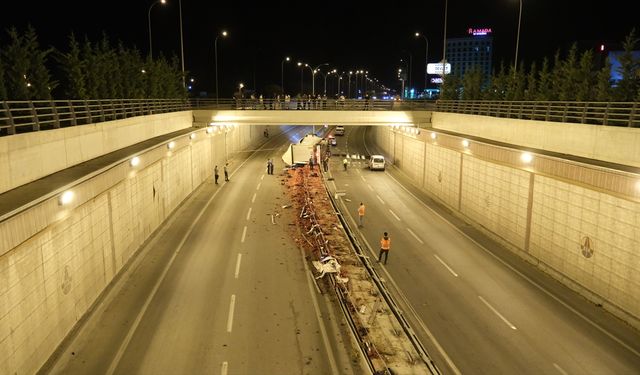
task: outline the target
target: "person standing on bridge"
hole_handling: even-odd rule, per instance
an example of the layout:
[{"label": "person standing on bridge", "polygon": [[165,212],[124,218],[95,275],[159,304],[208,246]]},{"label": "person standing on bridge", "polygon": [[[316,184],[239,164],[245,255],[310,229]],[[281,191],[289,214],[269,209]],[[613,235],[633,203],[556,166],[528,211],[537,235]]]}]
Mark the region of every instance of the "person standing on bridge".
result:
[{"label": "person standing on bridge", "polygon": [[378,261],[379,264],[383,255],[384,255],[384,263],[386,266],[389,251],[390,249],[390,242],[391,244],[390,238],[387,232],[384,232],[383,236],[380,241],[380,249]]},{"label": "person standing on bridge", "polygon": [[216,165],[215,164],[214,171],[214,176],[215,184],[218,184],[219,172],[218,166]]},{"label": "person standing on bridge", "polygon": [[359,207],[358,208],[359,227],[363,227],[364,218],[365,212],[365,205],[361,202]]}]

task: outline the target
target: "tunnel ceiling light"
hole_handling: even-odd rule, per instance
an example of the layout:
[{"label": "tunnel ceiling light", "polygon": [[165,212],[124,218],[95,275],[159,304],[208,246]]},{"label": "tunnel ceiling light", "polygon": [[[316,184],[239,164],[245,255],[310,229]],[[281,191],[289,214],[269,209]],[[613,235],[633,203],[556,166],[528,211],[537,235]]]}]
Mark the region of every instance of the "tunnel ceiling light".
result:
[{"label": "tunnel ceiling light", "polygon": [[189,137],[191,140],[195,139],[196,135],[196,133],[191,133],[189,136]]},{"label": "tunnel ceiling light", "polygon": [[167,148],[171,150],[172,149],[175,147],[175,143],[176,142],[172,141],[167,144]]},{"label": "tunnel ceiling light", "polygon": [[130,161],[130,165],[133,167],[135,167],[139,165],[140,163],[140,158],[136,156],[137,157],[133,157]]},{"label": "tunnel ceiling light", "polygon": [[520,157],[521,161],[526,164],[531,163],[532,159],[533,161],[533,156],[532,154],[527,152],[523,152]]},{"label": "tunnel ceiling light", "polygon": [[470,143],[469,142],[469,141],[465,139],[461,141],[463,142],[462,143],[463,147],[468,148]]},{"label": "tunnel ceiling light", "polygon": [[69,191],[65,191],[59,198],[59,205],[66,205],[72,202],[74,198],[74,194],[73,191],[67,190]]},{"label": "tunnel ceiling light", "polygon": [[433,140],[437,139],[437,133],[433,132],[432,131],[430,135],[431,139],[433,139]]}]

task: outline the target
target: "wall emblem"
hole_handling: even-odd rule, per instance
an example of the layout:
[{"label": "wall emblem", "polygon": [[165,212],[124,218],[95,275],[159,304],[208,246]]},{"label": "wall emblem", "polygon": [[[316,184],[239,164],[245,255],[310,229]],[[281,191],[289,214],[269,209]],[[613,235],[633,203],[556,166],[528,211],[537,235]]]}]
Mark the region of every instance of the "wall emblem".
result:
[{"label": "wall emblem", "polygon": [[594,252],[592,245],[591,240],[588,236],[584,236],[581,240],[580,246],[582,255],[586,258],[589,258],[593,256],[593,252]]}]

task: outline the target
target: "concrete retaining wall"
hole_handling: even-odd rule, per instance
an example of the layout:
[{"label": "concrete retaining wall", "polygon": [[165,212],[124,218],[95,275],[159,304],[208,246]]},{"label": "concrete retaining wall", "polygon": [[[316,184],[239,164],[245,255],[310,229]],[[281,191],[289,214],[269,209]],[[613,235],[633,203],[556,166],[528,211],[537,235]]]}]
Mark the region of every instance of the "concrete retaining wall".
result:
[{"label": "concrete retaining wall", "polygon": [[572,155],[626,165],[640,167],[640,128],[632,128],[539,121],[501,118],[486,116],[457,114],[453,113],[433,112],[431,121],[434,128],[440,129],[526,147]]},{"label": "concrete retaining wall", "polygon": [[[223,166],[226,152],[230,155],[242,149],[253,147],[262,139],[262,127],[238,126],[226,133],[207,134],[204,129],[194,130],[196,138],[192,140],[184,136],[175,139],[176,147],[171,151],[163,144],[139,156],[142,164],[133,169],[125,159],[107,171],[73,187],[76,200],[68,207],[59,206],[57,196],[0,223],[0,374],[31,374],[37,371],[106,287],[152,233],[193,190],[211,177],[214,164]],[[272,127],[271,131],[274,135],[281,130]]]},{"label": "concrete retaining wall", "polygon": [[0,137],[0,193],[7,191],[61,170],[108,153],[160,135],[191,127],[193,119],[191,111],[183,111],[163,114],[134,117],[126,119],[37,132],[13,135],[8,137]]},{"label": "concrete retaining wall", "polygon": [[[416,137],[387,127],[372,127],[377,145],[414,183],[457,214],[512,251],[563,283],[640,329],[640,251],[640,190],[628,194],[624,180],[637,181],[636,175],[582,165],[580,175],[588,183],[557,177],[575,170],[575,163],[534,154],[534,163],[525,166],[519,159],[520,151],[473,142],[468,149],[461,145],[462,138],[439,133],[435,140],[425,131]],[[606,181],[611,191],[597,186],[600,179]],[[424,164],[417,161],[424,154]]]}]

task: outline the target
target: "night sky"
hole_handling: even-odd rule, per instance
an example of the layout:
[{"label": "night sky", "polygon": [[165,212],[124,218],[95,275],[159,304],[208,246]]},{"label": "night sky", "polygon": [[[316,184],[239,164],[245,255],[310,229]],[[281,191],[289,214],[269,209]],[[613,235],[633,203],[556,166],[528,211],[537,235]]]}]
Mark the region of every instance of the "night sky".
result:
[{"label": "night sky", "polygon": [[[383,6],[372,2],[250,1],[210,1],[182,0],[185,69],[195,80],[194,92],[206,91],[213,95],[215,88],[214,39],[221,30],[227,30],[230,36],[218,39],[218,72],[220,97],[229,97],[240,81],[248,88],[280,83],[282,59],[291,55],[293,63],[284,63],[285,88],[289,92],[300,91],[300,69],[294,63],[301,60],[315,66],[326,62],[342,71],[367,69],[370,76],[393,88],[400,88],[396,73],[402,59],[412,61],[412,83],[421,89],[424,78],[425,40],[414,36],[415,31],[423,32],[429,40],[429,62],[442,59],[444,11],[445,0],[403,1],[389,1]],[[104,31],[115,45],[118,40],[147,54],[149,49],[148,12],[153,0],[68,1],[23,1],[6,3],[0,15],[0,49],[6,43],[7,37],[4,31],[12,25],[23,31],[29,23],[36,29],[41,45],[67,50],[67,36],[73,31],[78,37],[98,41]],[[632,8],[635,1],[613,0],[602,2],[568,1],[558,0],[524,0],[518,60],[528,63],[552,56],[557,49],[565,52],[574,40],[587,47],[605,43],[608,48],[620,43],[634,26],[640,34],[640,19]],[[494,45],[494,65],[512,62],[515,54],[519,0],[448,0],[447,38],[465,37],[467,28],[491,27],[493,31]],[[151,21],[154,56],[175,54],[180,58],[179,0],[168,0],[167,4],[156,4],[151,11]],[[304,71],[304,87],[311,86],[311,72],[307,67]],[[324,81],[316,76],[316,92],[321,91]],[[335,78],[327,78],[328,89],[334,85]]]}]

